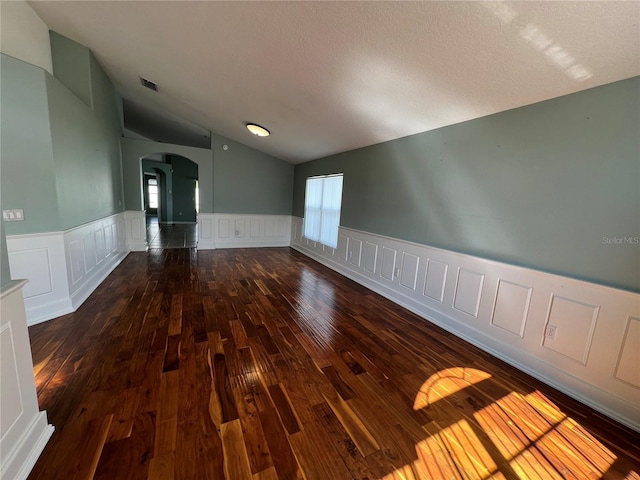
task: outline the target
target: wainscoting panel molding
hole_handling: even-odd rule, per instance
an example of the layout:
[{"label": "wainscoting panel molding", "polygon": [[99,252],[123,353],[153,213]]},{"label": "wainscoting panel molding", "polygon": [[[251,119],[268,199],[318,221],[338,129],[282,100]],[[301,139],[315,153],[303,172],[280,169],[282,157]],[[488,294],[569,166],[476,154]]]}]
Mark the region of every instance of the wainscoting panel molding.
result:
[{"label": "wainscoting panel molding", "polygon": [[396,262],[397,250],[383,246],[382,249],[382,260],[381,277],[390,281],[393,282],[395,277],[395,266]]},{"label": "wainscoting panel molding", "polygon": [[620,350],[620,356],[617,366],[615,376],[619,379],[628,383],[640,389],[640,317],[629,315],[628,319],[622,347]]},{"label": "wainscoting panel molding", "polygon": [[[391,300],[565,393],[640,432],[640,339],[640,295],[625,291],[383,236],[341,227],[339,231],[339,245],[335,253],[318,245],[311,246],[301,234],[302,218],[293,217],[291,246],[301,252]],[[361,264],[352,260],[357,250],[351,245],[366,245],[366,261]],[[349,245],[350,259],[342,255],[340,245]],[[376,251],[376,262],[368,256]]]},{"label": "wainscoting panel molding", "polygon": [[215,222],[216,220],[214,214],[209,214],[199,213],[197,216],[198,244],[198,249],[215,249]]},{"label": "wainscoting panel molding", "polygon": [[523,337],[532,293],[532,288],[520,285],[501,279],[498,282],[491,322],[494,326],[499,327],[518,336]]},{"label": "wainscoting panel molding", "polygon": [[146,251],[148,245],[146,235],[146,217],[144,211],[128,211],[130,210],[124,212],[124,216],[126,227],[126,241],[129,251]]},{"label": "wainscoting panel molding", "polygon": [[460,311],[477,318],[482,291],[484,275],[459,268],[454,299],[454,308]]},{"label": "wainscoting panel molding", "polygon": [[428,259],[427,262],[426,276],[425,280],[424,295],[440,303],[444,302],[444,295],[447,275],[448,265],[433,259]]},{"label": "wainscoting panel molding", "polygon": [[[139,248],[142,243],[127,243],[127,239],[135,239],[139,231],[132,232],[126,231],[127,226],[139,229],[137,221],[127,221],[137,218],[122,212],[66,231],[7,236],[7,246],[12,278],[29,280],[23,290],[27,321],[31,325],[75,311],[129,252],[129,247]],[[146,249],[146,238],[143,243]]]},{"label": "wainscoting panel molding", "polygon": [[599,311],[599,307],[559,296],[553,295],[551,299],[549,311],[545,328],[545,334],[543,340],[543,346],[586,365],[589,351]]},{"label": "wainscoting panel molding", "polygon": [[294,233],[291,229],[291,217],[287,215],[260,215],[199,213],[197,218],[198,228],[198,250],[222,248],[276,247],[289,246]]},{"label": "wainscoting panel molding", "polygon": [[[130,247],[137,250],[143,243],[125,244],[122,239],[129,237],[136,238],[141,232],[137,231],[125,233],[127,223],[125,219],[132,220],[134,217],[127,212],[111,216],[65,231],[63,236],[65,245],[68,273],[70,274],[69,291],[73,310],[77,309],[129,252]],[[127,222],[135,229],[140,228],[137,221]],[[145,249],[146,249],[146,225],[142,231]],[[115,248],[105,248],[112,244]]]},{"label": "wainscoting panel molding", "polygon": [[350,263],[356,267],[360,267],[361,261],[362,244],[362,240],[356,238],[352,238],[349,242],[349,253]]},{"label": "wainscoting panel molding", "polygon": [[374,273],[376,269],[377,255],[378,245],[367,242],[365,245],[365,257],[364,262],[365,262],[364,266],[365,270],[370,271],[368,272]]},{"label": "wainscoting panel molding", "polygon": [[417,290],[416,289],[418,270],[420,260],[419,256],[404,252],[402,256],[402,263],[400,277],[400,285],[401,285],[413,291]]},{"label": "wainscoting panel molding", "polygon": [[338,244],[337,246],[338,256],[341,260],[346,261],[348,257],[349,245],[349,237],[345,235],[338,235]]},{"label": "wainscoting panel molding", "polygon": [[[73,308],[71,300],[68,281],[71,277],[67,272],[67,262],[64,237],[64,232],[47,232],[49,233],[16,235],[7,236],[7,248],[12,278],[29,280],[24,289],[24,299],[28,325],[31,325],[72,312]],[[48,284],[46,289],[41,287]]]}]

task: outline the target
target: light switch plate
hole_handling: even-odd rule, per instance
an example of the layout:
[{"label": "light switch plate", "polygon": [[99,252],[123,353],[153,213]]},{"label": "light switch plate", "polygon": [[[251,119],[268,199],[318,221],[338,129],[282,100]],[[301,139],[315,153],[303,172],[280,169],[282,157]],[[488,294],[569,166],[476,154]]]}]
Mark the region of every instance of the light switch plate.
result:
[{"label": "light switch plate", "polygon": [[17,221],[24,221],[24,214],[23,209],[10,209],[6,210],[2,210],[3,220],[8,222]]}]

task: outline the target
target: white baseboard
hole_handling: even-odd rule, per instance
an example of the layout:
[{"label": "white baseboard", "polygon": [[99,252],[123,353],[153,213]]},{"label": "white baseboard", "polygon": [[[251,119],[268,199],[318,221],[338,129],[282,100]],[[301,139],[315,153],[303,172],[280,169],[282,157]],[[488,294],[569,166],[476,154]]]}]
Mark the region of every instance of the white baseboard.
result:
[{"label": "white baseboard", "polygon": [[[640,373],[637,367],[640,338],[634,334],[640,321],[640,295],[572,279],[350,229],[340,228],[338,247],[334,249],[317,244],[302,237],[302,220],[294,217],[292,225],[292,247],[301,252],[527,373],[635,430],[640,431]],[[548,338],[546,327],[551,324],[556,327],[556,337]]]},{"label": "white baseboard", "polygon": [[28,326],[34,325],[74,312],[77,307],[74,308],[72,302],[71,297],[48,303],[42,303],[30,302],[30,305],[26,307],[27,322]]},{"label": "white baseboard", "polygon": [[47,418],[46,411],[40,411],[34,416],[30,425],[20,439],[18,444],[14,445],[12,450],[7,459],[3,464],[1,469],[0,478],[5,479],[26,480],[53,433],[55,429],[53,425],[47,423]]},{"label": "white baseboard", "polygon": [[132,252],[144,252],[148,250],[148,247],[147,243],[129,243],[127,246],[129,251]]}]

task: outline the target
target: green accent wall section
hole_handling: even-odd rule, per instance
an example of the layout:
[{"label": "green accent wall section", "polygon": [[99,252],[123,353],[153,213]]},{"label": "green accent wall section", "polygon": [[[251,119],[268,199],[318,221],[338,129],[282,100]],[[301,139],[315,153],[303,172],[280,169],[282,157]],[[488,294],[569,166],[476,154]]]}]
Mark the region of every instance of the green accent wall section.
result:
[{"label": "green accent wall section", "polygon": [[[200,197],[200,212],[206,213],[268,214],[281,215],[291,215],[294,166],[288,163],[260,152],[242,144],[212,133],[212,150],[126,138],[121,138],[125,202],[126,210],[142,210],[142,171],[140,159],[152,154],[179,155],[197,163]],[[174,221],[181,221],[177,214],[175,196],[174,194]],[[229,145],[229,150],[222,150],[223,144]]]},{"label": "green accent wall section", "polygon": [[53,68],[53,74],[60,82],[88,106],[92,107],[91,56],[88,48],[61,35],[50,30],[50,38]]},{"label": "green accent wall section", "polygon": [[180,156],[168,155],[168,160],[171,164],[172,169],[173,199],[173,220],[176,222],[196,222],[195,201],[195,187],[198,176],[198,165],[186,158]]},{"label": "green accent wall section", "polygon": [[[214,213],[259,214],[290,215],[292,207],[292,196],[294,169],[293,165],[216,134],[212,133],[211,137],[214,160]],[[222,145],[229,145],[229,150],[223,150]],[[268,138],[262,139],[268,143]]]},{"label": "green accent wall section", "polygon": [[[22,222],[11,222],[5,226],[7,235],[66,230],[122,211],[123,189],[119,141],[122,132],[118,107],[119,97],[107,76],[87,48],[68,40],[76,53],[83,49],[87,60],[88,76],[81,76],[85,89],[81,94],[89,94],[89,100],[80,97],[57,79],[40,68],[2,54],[1,124],[1,197],[3,209],[22,208],[26,219]],[[55,61],[61,48],[53,48],[55,74],[64,76],[64,66],[68,63]],[[52,33],[51,40],[60,43],[67,39]]]},{"label": "green accent wall section", "polygon": [[56,186],[59,207],[60,229],[64,230],[122,211],[122,188],[119,144],[120,130],[115,90],[97,62],[93,61],[91,65],[93,109],[89,107],[55,78],[47,77],[47,94],[51,122],[51,135],[53,146]]},{"label": "green accent wall section", "polygon": [[50,75],[40,68],[3,54],[0,57],[0,116],[0,198],[2,209],[24,209],[25,220],[21,222],[8,222],[5,226],[6,235],[53,231],[59,230],[59,224],[55,172],[47,96],[47,77]]},{"label": "green accent wall section", "polygon": [[303,217],[305,180],[308,176],[344,172],[344,183],[341,225],[352,228],[567,276],[636,292],[640,291],[640,246],[636,243],[640,233],[640,76],[630,79],[479,119],[301,164],[296,166],[293,199],[293,215]]}]

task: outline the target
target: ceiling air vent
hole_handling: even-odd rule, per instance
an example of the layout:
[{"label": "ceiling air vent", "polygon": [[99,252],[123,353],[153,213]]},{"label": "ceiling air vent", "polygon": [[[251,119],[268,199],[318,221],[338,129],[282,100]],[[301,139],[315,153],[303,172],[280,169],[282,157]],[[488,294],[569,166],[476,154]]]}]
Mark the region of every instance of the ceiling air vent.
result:
[{"label": "ceiling air vent", "polygon": [[141,84],[145,87],[150,89],[156,92],[158,92],[158,88],[157,84],[146,79],[142,77],[139,77],[140,79]]}]

